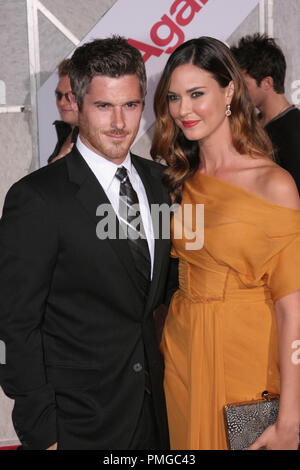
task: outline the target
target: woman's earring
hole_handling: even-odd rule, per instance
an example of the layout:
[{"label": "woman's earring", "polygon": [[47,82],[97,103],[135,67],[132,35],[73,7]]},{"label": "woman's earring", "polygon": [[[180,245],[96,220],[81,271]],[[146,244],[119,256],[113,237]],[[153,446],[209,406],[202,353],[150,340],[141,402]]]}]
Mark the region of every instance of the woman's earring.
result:
[{"label": "woman's earring", "polygon": [[230,117],[232,113],[231,111],[231,107],[229,103],[227,106],[226,104],[226,108],[225,115],[228,117]]}]

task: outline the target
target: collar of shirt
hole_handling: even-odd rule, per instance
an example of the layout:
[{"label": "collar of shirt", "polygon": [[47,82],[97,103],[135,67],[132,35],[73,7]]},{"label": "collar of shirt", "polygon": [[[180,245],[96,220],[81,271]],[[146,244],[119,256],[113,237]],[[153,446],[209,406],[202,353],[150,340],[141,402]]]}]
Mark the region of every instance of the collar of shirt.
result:
[{"label": "collar of shirt", "polygon": [[123,166],[127,169],[128,175],[132,185],[138,195],[142,219],[144,224],[151,258],[151,279],[153,274],[154,254],[154,238],[151,214],[148,200],[144,186],[139,176],[137,171],[131,161],[130,153],[128,153],[124,161],[119,165],[117,165],[95,153],[82,143],[79,135],[76,144],[78,150],[98,180],[105,192],[116,214],[118,215],[119,203],[119,193],[120,183],[119,179],[114,178],[117,168]]},{"label": "collar of shirt", "polygon": [[132,177],[133,169],[130,154],[128,153],[124,161],[120,165],[116,165],[116,164],[101,156],[90,149],[81,141],[80,136],[78,137],[76,145],[78,150],[81,154],[97,178],[104,190],[107,192],[114,178],[117,168],[124,166],[127,170],[129,178]]}]

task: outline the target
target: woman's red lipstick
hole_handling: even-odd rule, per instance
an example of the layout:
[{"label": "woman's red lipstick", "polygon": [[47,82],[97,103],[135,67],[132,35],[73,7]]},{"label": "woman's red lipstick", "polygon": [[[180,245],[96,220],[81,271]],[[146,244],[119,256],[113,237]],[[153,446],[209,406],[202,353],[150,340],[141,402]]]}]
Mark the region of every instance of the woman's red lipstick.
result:
[{"label": "woman's red lipstick", "polygon": [[191,121],[182,121],[183,126],[186,127],[192,127],[199,123],[201,121],[199,120],[195,120]]}]

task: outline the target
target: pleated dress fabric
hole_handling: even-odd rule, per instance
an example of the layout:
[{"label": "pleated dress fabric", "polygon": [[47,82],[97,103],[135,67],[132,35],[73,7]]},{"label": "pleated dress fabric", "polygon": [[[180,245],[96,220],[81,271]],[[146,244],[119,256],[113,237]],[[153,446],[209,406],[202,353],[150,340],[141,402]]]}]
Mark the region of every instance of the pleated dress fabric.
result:
[{"label": "pleated dress fabric", "polygon": [[[179,258],[179,289],[173,296],[165,323],[161,345],[165,361],[165,376],[164,383],[168,415],[171,449],[214,450],[228,449],[224,417],[224,404],[259,399],[264,390],[274,393],[280,393],[280,383],[276,318],[274,303],[285,295],[300,289],[300,212],[275,204],[238,187],[213,177],[198,172],[184,184],[181,214],[173,218],[172,235],[173,241],[172,256]],[[196,217],[196,204],[204,204],[204,243],[202,248],[191,244],[191,233],[196,233],[200,241],[202,226],[201,217]],[[178,228],[182,223],[182,237],[178,236]]]}]

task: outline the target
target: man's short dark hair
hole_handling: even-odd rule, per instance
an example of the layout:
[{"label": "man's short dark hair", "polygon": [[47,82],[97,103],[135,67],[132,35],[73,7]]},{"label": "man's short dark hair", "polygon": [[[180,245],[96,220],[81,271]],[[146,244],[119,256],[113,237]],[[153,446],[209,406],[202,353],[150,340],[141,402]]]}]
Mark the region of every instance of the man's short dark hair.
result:
[{"label": "man's short dark hair", "polygon": [[59,79],[65,76],[69,76],[70,73],[71,61],[70,59],[64,59],[58,66],[58,73]]},{"label": "man's short dark hair", "polygon": [[70,78],[72,90],[75,96],[79,110],[81,110],[85,94],[88,92],[88,88],[91,81],[95,76],[106,76],[116,78],[128,75],[136,75],[139,80],[142,97],[144,99],[146,92],[146,75],[144,62],[141,54],[139,50],[130,45],[125,38],[118,36],[112,36],[111,38],[99,39],[84,44],[75,51],[71,59]]},{"label": "man's short dark hair", "polygon": [[231,47],[231,50],[243,71],[244,69],[246,73],[256,80],[257,85],[259,86],[264,78],[268,76],[273,77],[274,89],[277,93],[282,94],[284,93],[284,85],[286,69],[286,63],[284,55],[282,51],[273,38],[269,38],[266,34],[258,34],[248,35],[240,39],[237,46]]}]

